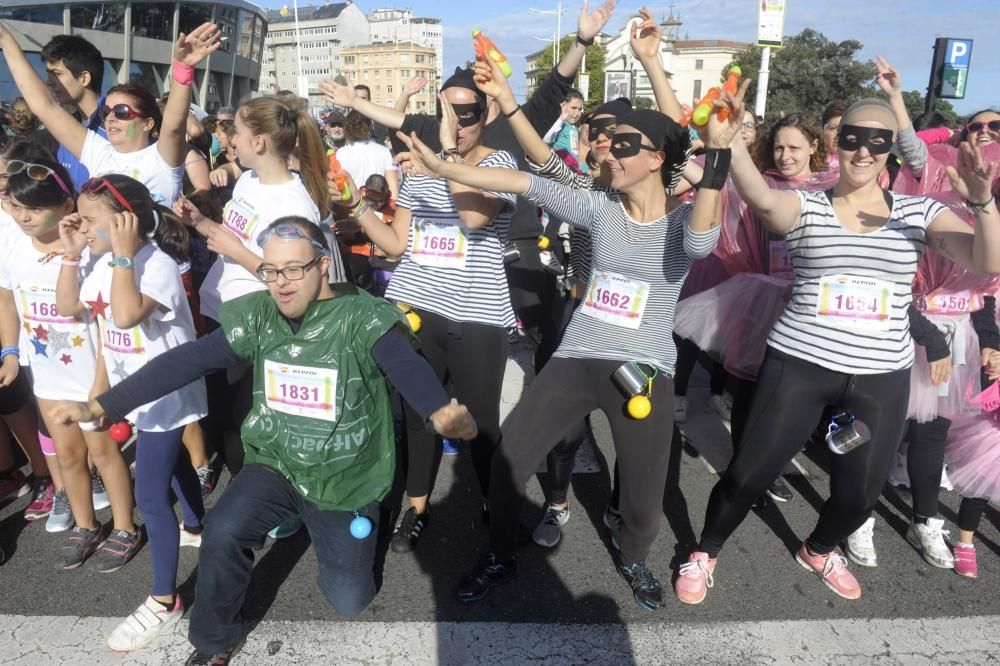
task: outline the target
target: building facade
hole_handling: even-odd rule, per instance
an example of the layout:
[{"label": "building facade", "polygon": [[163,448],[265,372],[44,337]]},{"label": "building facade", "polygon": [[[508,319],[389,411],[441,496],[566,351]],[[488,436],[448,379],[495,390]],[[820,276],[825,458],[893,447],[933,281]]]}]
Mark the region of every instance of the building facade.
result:
[{"label": "building facade", "polygon": [[370,87],[372,103],[392,107],[402,91],[404,85],[412,76],[425,76],[430,82],[422,91],[411,98],[407,111],[418,113],[434,113],[437,89],[441,82],[438,74],[439,64],[433,48],[405,41],[368,44],[343,49],[342,53],[344,72],[350,81]]},{"label": "building facade", "polygon": [[414,17],[411,10],[387,9],[377,9],[367,15],[370,28],[370,43],[405,41],[433,48],[437,64],[437,80],[443,79],[443,33],[441,20],[436,18]]},{"label": "building facade", "polygon": [[[180,32],[188,32],[210,20],[219,25],[225,38],[220,49],[214,53],[196,70],[194,100],[209,111],[222,106],[234,106],[257,90],[261,70],[260,65],[267,26],[267,13],[254,4],[240,0],[166,2],[147,0],[96,3],[71,0],[4,0],[0,5],[0,17],[11,30],[35,67],[44,76],[45,67],[40,57],[41,48],[54,36],[64,34],[80,35],[98,47],[105,59],[104,89],[120,83],[140,83],[159,97],[169,89],[173,45]],[[0,98],[9,99],[18,95],[4,60],[0,59]]]},{"label": "building facade", "polygon": [[[525,82],[527,94],[531,94],[548,74],[550,70],[539,68],[540,57],[547,53],[554,53],[552,44],[526,56]],[[588,95],[587,91],[588,87],[581,83],[580,76],[586,74],[586,57],[577,76],[576,87],[580,89],[586,99]],[[605,33],[599,33],[595,38],[595,44],[606,45],[612,40],[612,36]],[[575,36],[575,31],[568,36]]]},{"label": "building facade", "polygon": [[369,43],[369,25],[364,13],[352,1],[312,7],[298,7],[298,22],[292,9],[271,10],[268,14],[269,30],[264,43],[265,47],[261,75],[260,92],[267,94],[280,90],[291,90],[308,99],[313,107],[325,107],[328,101],[319,93],[319,83],[342,72],[342,48]]}]

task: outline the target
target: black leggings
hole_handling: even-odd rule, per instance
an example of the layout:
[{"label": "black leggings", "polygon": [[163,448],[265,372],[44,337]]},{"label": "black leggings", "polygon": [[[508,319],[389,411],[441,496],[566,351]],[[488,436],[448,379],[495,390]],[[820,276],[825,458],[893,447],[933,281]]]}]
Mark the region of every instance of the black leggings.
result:
[{"label": "black leggings", "polygon": [[[677,351],[677,358],[674,379],[674,395],[679,396],[687,396],[688,384],[701,351],[696,344],[689,340],[678,336],[674,333],[673,337]],[[722,364],[704,355],[710,374],[710,395],[722,395],[729,375]]]},{"label": "black leggings", "polygon": [[[421,351],[442,384],[452,383],[458,401],[468,407],[478,426],[478,436],[469,443],[473,462],[483,497],[489,493],[490,463],[500,439],[499,403],[507,355],[507,334],[502,327],[483,324],[451,321],[437,314],[423,310],[416,310],[423,324],[417,336],[421,345]],[[429,495],[433,487],[441,457],[441,446],[437,435],[427,427],[418,414],[404,400],[407,435],[404,464],[407,496],[420,497]]]},{"label": "black leggings", "polygon": [[721,480],[712,488],[700,548],[713,557],[717,556],[724,543],[743,521],[754,502],[777,477],[814,431],[827,406],[837,406],[852,413],[870,428],[872,440],[844,455],[830,455],[830,498],[824,503],[817,526],[807,541],[810,550],[818,555],[828,553],[863,523],[877,502],[902,436],[909,393],[910,369],[870,375],[852,375],[836,372],[768,348],[756,385],[750,414],[740,447]]},{"label": "black leggings", "polygon": [[940,417],[926,423],[908,422],[906,437],[908,443],[907,468],[913,500],[913,520],[924,520],[934,517],[938,514],[938,504],[940,485],[944,460],[944,451],[951,420]]},{"label": "black leggings", "polygon": [[625,412],[626,399],[612,382],[611,375],[624,362],[619,360],[557,358],[552,359],[529,387],[507,421],[502,442],[493,462],[490,495],[492,552],[506,562],[514,557],[519,528],[521,504],[526,485],[548,453],[593,410],[601,408],[610,422],[621,479],[620,509],[624,520],[620,541],[623,560],[626,564],[645,560],[659,529],[662,514],[673,420],[672,378],[661,372],[655,378],[652,399],[652,413],[644,420],[631,419]]},{"label": "black leggings", "polygon": [[963,497],[959,510],[959,514],[957,524],[960,530],[973,532],[977,530],[984,512],[988,504],[988,500],[984,498],[969,498]]}]

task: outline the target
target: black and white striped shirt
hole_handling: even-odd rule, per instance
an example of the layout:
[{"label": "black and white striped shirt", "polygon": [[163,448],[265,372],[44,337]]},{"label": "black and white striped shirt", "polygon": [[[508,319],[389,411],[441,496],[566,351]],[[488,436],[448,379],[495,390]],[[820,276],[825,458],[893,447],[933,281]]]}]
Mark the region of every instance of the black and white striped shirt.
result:
[{"label": "black and white striped shirt", "polygon": [[789,256],[796,273],[790,301],[769,335],[768,344],[778,350],[831,370],[852,374],[878,374],[907,368],[912,366],[914,355],[907,313],[912,297],[912,281],[920,258],[926,246],[926,228],[945,207],[940,203],[925,197],[908,196],[892,193],[892,209],[886,224],[874,232],[859,234],[842,228],[826,192],[794,190],[800,199],[801,213],[793,228],[785,237]]},{"label": "black and white striped shirt", "polygon": [[[398,208],[408,209],[412,216],[407,247],[386,290],[385,298],[433,312],[453,321],[468,321],[511,328],[516,326],[516,318],[512,309],[502,253],[516,201],[514,194],[485,192],[507,203],[486,226],[475,230],[466,229],[460,220],[446,180],[419,175],[405,177],[397,203]],[[478,166],[516,169],[515,159],[505,151],[495,151],[482,160]]]},{"label": "black and white striped shirt", "polygon": [[[543,165],[538,165],[528,158],[525,159],[532,173],[574,189],[587,190],[610,191],[607,187],[597,182],[592,175],[579,173],[572,170],[555,152],[551,152],[548,161]],[[586,284],[590,282],[592,258],[592,242],[588,231],[584,227],[577,226],[572,229],[570,264],[570,273],[576,280]]]},{"label": "black and white striped shirt", "polygon": [[625,211],[617,192],[575,190],[537,176],[531,176],[531,185],[523,196],[559,219],[590,231],[593,245],[593,274],[586,297],[574,313],[555,356],[633,361],[649,364],[670,375],[674,372],[676,353],[672,338],[674,312],[680,289],[694,259],[708,256],[719,237],[720,227],[698,234],[688,227],[693,208],[692,204],[682,204],[656,221],[637,224]]}]

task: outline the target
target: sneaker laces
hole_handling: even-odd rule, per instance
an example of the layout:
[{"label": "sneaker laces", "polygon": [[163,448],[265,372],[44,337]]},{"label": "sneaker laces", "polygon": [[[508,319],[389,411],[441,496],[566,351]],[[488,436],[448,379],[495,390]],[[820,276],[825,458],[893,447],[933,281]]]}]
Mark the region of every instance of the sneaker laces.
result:
[{"label": "sneaker laces", "polygon": [[53,506],[52,513],[57,515],[65,513],[69,511],[69,501],[65,490],[58,490],[53,497]]},{"label": "sneaker laces", "polygon": [[45,500],[45,496],[49,488],[52,484],[51,478],[47,477],[43,477],[36,480],[33,485],[32,498],[31,503],[37,502],[41,502]]},{"label": "sneaker laces", "polygon": [[822,577],[826,578],[831,574],[838,579],[843,575],[848,573],[848,564],[846,558],[836,552],[832,552],[827,555],[823,570]]},{"label": "sneaker laces", "polygon": [[857,539],[862,540],[866,543],[871,542],[873,539],[874,522],[866,522],[851,536]]},{"label": "sneaker laces", "polygon": [[926,531],[926,536],[933,546],[939,546],[943,548],[946,548],[945,536],[950,536],[950,530],[947,530],[933,527],[928,524],[925,525]]},{"label": "sneaker laces", "polygon": [[98,494],[106,492],[106,489],[104,485],[102,480],[96,470],[92,470],[91,474],[92,484],[92,494]]},{"label": "sneaker laces", "polygon": [[706,581],[707,587],[711,588],[714,584],[714,580],[713,575],[703,560],[697,559],[682,564],[679,570],[679,575],[697,579],[698,578],[704,577]]},{"label": "sneaker laces", "polygon": [[547,510],[544,518],[543,519],[543,523],[550,526],[560,527],[560,517],[567,509],[566,507],[558,508],[550,506]]},{"label": "sneaker laces", "polygon": [[643,561],[626,566],[624,569],[632,579],[632,586],[641,589],[654,589],[659,586],[657,581],[645,562]]}]

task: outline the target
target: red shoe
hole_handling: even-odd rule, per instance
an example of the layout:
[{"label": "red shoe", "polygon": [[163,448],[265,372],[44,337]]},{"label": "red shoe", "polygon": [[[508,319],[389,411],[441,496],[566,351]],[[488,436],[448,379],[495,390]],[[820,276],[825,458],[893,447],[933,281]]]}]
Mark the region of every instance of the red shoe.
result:
[{"label": "red shoe", "polygon": [[35,521],[46,517],[52,512],[55,492],[55,488],[50,477],[40,477],[34,482],[32,492],[32,499],[24,513],[24,519],[27,521]]},{"label": "red shoe", "polygon": [[847,567],[847,560],[836,551],[823,555],[814,555],[809,552],[804,542],[796,555],[796,559],[802,566],[818,575],[830,589],[843,598],[855,600],[861,597],[861,589],[859,583]]}]

